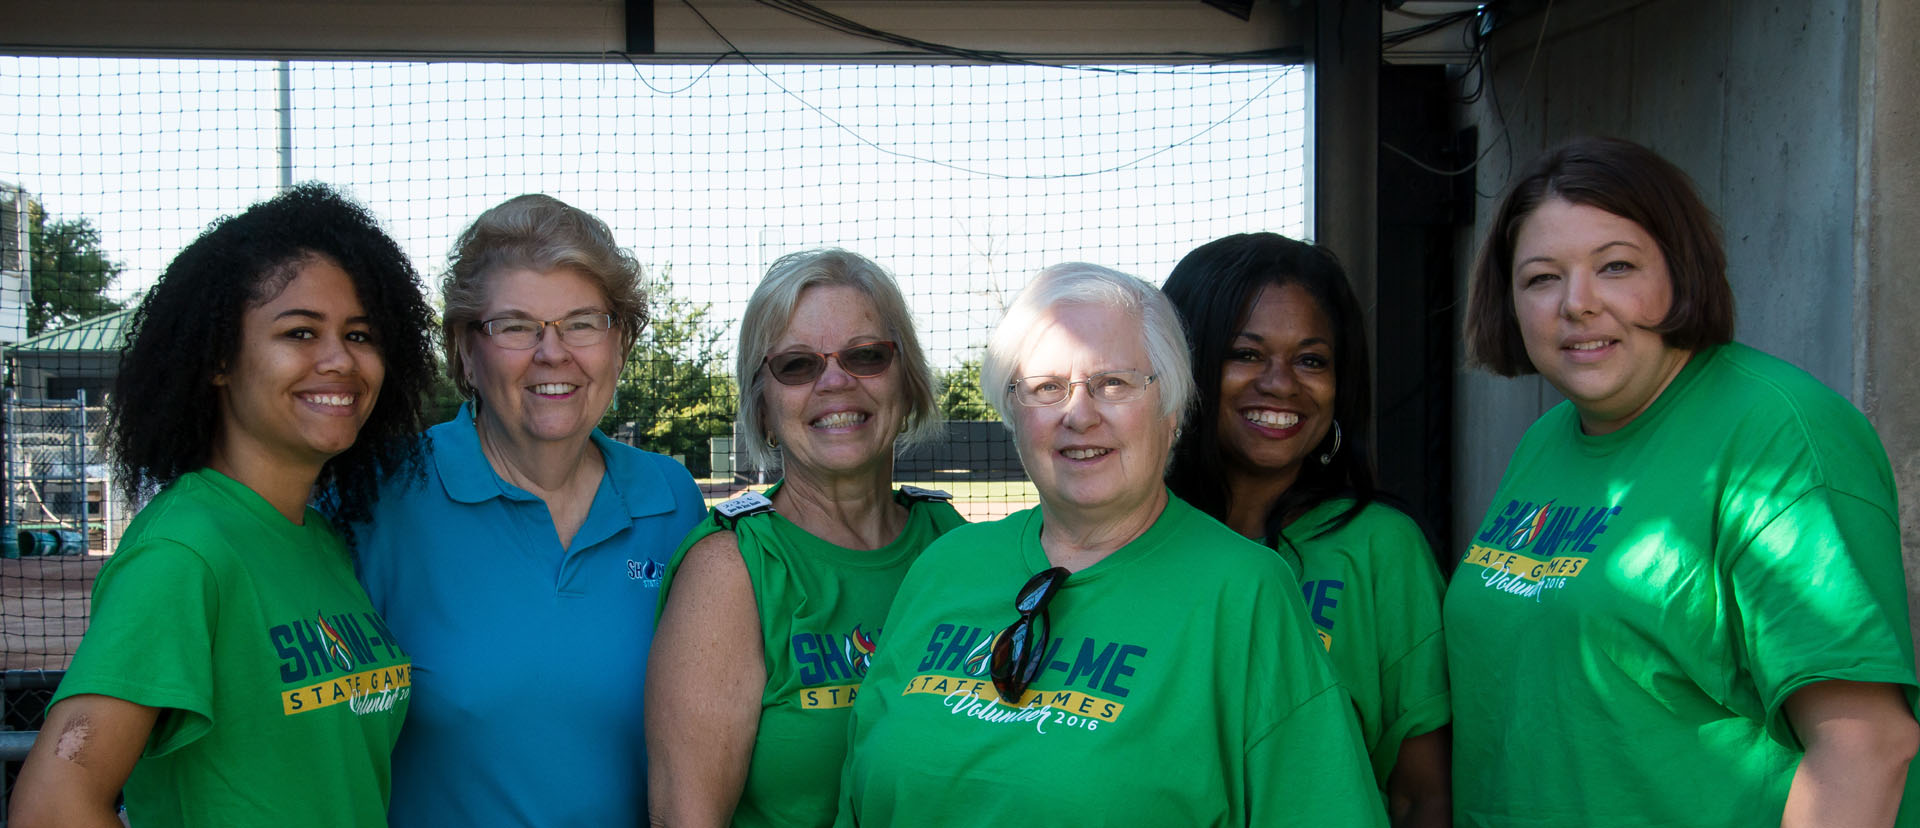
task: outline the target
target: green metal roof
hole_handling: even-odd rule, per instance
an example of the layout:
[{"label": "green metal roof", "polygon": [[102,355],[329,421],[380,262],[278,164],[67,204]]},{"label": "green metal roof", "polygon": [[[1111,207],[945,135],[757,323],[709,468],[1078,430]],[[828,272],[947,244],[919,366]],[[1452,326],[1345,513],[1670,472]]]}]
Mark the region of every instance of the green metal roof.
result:
[{"label": "green metal roof", "polygon": [[78,352],[117,352],[127,341],[127,324],[134,309],[130,308],[85,320],[56,330],[46,332],[5,348],[9,356],[29,353]]}]

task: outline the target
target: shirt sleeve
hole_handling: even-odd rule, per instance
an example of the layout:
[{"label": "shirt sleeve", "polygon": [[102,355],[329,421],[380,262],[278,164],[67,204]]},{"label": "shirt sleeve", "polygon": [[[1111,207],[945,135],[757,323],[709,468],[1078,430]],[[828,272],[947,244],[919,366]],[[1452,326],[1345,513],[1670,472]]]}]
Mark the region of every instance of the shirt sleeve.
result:
[{"label": "shirt sleeve", "polygon": [[1249,745],[1246,763],[1249,825],[1260,826],[1352,826],[1359,828],[1386,827],[1384,804],[1367,768],[1367,760],[1349,696],[1335,684],[1330,685],[1295,708]]},{"label": "shirt sleeve", "polygon": [[1911,707],[1917,695],[1897,522],[1883,508],[1859,498],[1826,488],[1814,488],[1782,510],[1733,555],[1728,572],[1745,670],[1765,706],[1767,733],[1779,743],[1798,750],[1801,746],[1784,714],[1784,701],[1803,686],[1823,680],[1882,682],[1901,686]]},{"label": "shirt sleeve", "polygon": [[91,624],[53,700],[81,694],[99,694],[162,710],[143,755],[159,757],[192,743],[212,729],[213,632],[218,616],[219,582],[207,563],[191,549],[170,541],[151,541],[122,548],[102,571],[94,587]]},{"label": "shirt sleeve", "polygon": [[1409,738],[1433,731],[1450,722],[1450,698],[1441,605],[1444,586],[1430,549],[1417,527],[1408,522],[1401,531],[1388,533],[1374,541],[1393,545],[1379,557],[1385,561],[1374,605],[1382,616],[1374,620],[1381,632],[1380,655],[1381,730],[1379,740],[1372,753],[1376,777],[1383,787],[1396,762],[1400,744]]}]

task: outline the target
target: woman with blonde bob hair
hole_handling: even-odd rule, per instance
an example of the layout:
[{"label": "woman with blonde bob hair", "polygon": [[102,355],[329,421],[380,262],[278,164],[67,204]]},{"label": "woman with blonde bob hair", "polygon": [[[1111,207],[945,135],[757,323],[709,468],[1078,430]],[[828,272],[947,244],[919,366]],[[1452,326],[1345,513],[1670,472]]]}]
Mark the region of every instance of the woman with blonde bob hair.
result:
[{"label": "woman with blonde bob hair", "polygon": [[1471,358],[1499,375],[1537,374],[1568,399],[1541,416],[1522,439],[1448,590],[1444,617],[1454,710],[1455,822],[1475,826],[1698,824],[1707,812],[1726,825],[1893,826],[1920,731],[1894,486],[1886,454],[1869,422],[1844,398],[1784,361],[1732,341],[1733,303],[1718,226],[1684,173],[1652,151],[1626,141],[1588,138],[1562,145],[1524,167],[1494,218],[1473,273],[1467,332]]},{"label": "woman with blonde bob hair", "polygon": [[882,637],[884,616],[907,569],[933,539],[964,522],[942,493],[892,484],[896,449],[938,433],[941,426],[932,377],[899,288],[877,263],[840,249],[793,253],[775,261],[751,298],[741,324],[738,354],[739,427],[756,466],[781,466],[783,478],[764,494],[751,492],[720,505],[687,537],[669,567],[647,696],[653,820],[672,826],[822,826],[833,822],[849,709]]},{"label": "woman with blonde bob hair", "polygon": [[394,825],[635,825],[646,805],[646,760],[640,701],[660,574],[674,545],[704,512],[704,500],[688,472],[672,459],[611,440],[596,429],[611,403],[622,368],[648,319],[639,265],[599,219],[548,195],[516,196],[482,214],[460,235],[443,286],[443,337],[453,381],[470,402],[425,435],[426,479],[385,489],[360,545],[360,578],[414,658],[414,711],[394,753]]},{"label": "woman with blonde bob hair", "polygon": [[904,581],[886,623],[886,643],[854,704],[851,750],[842,780],[839,825],[1155,825],[1372,826],[1385,824],[1348,701],[1310,631],[1294,573],[1282,559],[1169,494],[1161,479],[1194,388],[1178,319],[1168,299],[1139,279],[1095,265],[1072,263],[1041,270],[1014,302],[992,336],[982,371],[988,397],[1009,426],[1041,504],[996,522],[960,527],[931,545]]}]

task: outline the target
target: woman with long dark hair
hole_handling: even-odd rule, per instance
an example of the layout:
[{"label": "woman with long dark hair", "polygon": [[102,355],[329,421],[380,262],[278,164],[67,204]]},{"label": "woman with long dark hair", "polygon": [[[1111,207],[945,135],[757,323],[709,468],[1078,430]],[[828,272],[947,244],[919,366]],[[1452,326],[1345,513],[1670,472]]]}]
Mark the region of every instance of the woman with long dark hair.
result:
[{"label": "woman with long dark hair", "polygon": [[1378,785],[1395,826],[1448,825],[1448,688],[1440,623],[1441,577],[1423,533],[1409,516],[1377,500],[1367,450],[1372,404],[1364,320],[1344,273],[1330,252],[1270,232],[1225,237],[1197,248],[1179,262],[1163,289],[1183,318],[1198,394],[1196,412],[1176,443],[1167,482],[1176,495],[1289,559],[1300,576],[1310,618],[1355,706]]},{"label": "woman with long dark hair", "polygon": [[[119,826],[113,802],[123,788],[128,820],[139,826],[261,825],[385,825],[391,750],[409,704],[411,661],[369,603],[333,524],[365,515],[381,474],[409,469],[435,362],[426,334],[431,316],[407,257],[365,211],[319,185],[304,185],[214,225],[176,258],[142,301],[108,407],[115,470],[131,495],[161,487],[134,520],[95,583],[90,628],[59,690],[12,797],[14,825]],[[325,517],[309,503],[328,491]]]}]

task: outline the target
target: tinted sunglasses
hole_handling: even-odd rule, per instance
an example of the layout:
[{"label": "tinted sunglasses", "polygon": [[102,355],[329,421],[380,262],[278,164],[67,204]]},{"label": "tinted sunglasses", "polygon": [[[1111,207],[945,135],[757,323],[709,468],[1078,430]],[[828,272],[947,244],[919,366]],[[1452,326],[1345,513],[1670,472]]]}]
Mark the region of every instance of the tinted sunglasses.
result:
[{"label": "tinted sunglasses", "polygon": [[804,385],[816,381],[825,370],[828,359],[835,359],[846,373],[854,377],[869,378],[882,374],[891,365],[897,350],[896,343],[889,341],[878,341],[854,345],[833,353],[821,353],[802,351],[790,351],[772,354],[763,361],[773,379],[785,385]]},{"label": "tinted sunglasses", "polygon": [[[1017,593],[1014,605],[1020,617],[997,637],[991,650],[990,672],[993,683],[1002,700],[1017,707],[1030,685],[1045,667],[1046,643],[1050,638],[1050,618],[1046,609],[1071,573],[1065,567],[1054,567],[1035,574]],[[1040,627],[1039,635],[1035,635],[1036,626]]]}]

